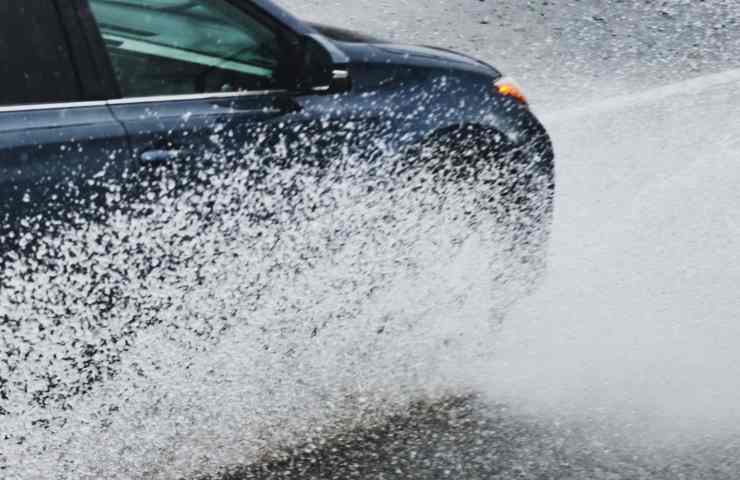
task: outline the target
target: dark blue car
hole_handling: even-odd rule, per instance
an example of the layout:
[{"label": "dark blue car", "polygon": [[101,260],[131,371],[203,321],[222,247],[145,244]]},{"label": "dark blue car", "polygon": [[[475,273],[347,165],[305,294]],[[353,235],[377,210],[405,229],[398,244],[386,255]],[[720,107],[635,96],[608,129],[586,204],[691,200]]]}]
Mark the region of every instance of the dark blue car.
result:
[{"label": "dark blue car", "polygon": [[[104,190],[115,186],[139,199],[153,170],[189,166],[179,179],[188,182],[199,176],[193,160],[207,158],[216,134],[219,151],[243,152],[245,147],[270,148],[278,144],[296,149],[292,158],[311,158],[318,166],[331,162],[336,151],[348,148],[365,153],[381,140],[385,148],[404,153],[407,168],[424,168],[443,157],[459,174],[484,165],[513,173],[507,203],[522,204],[537,196],[536,217],[521,223],[546,225],[550,217],[553,183],[553,153],[547,133],[530,111],[520,90],[492,67],[480,61],[442,49],[394,45],[354,32],[301,22],[268,0],[28,0],[0,5],[0,193],[0,235],[5,253],[27,245],[57,228],[67,228],[83,210],[105,218]],[[267,163],[265,169],[281,167]]]},{"label": "dark blue car", "polygon": [[[324,253],[350,245],[353,258],[367,246],[330,221],[291,231],[291,222],[325,214],[321,203],[343,188],[372,201],[378,192],[392,194],[375,212],[390,229],[361,226],[380,250],[404,250],[403,240],[386,238],[394,227],[426,239],[429,229],[409,222],[406,200],[430,187],[433,194],[422,199],[433,212],[443,200],[455,205],[458,225],[482,226],[480,211],[501,221],[515,235],[510,257],[516,266],[541,271],[552,213],[554,182],[553,153],[548,134],[530,110],[520,90],[493,67],[463,55],[437,48],[394,45],[352,31],[301,22],[267,0],[25,0],[0,2],[0,334],[0,418],[31,406],[68,409],[68,400],[115,376],[123,355],[141,333],[163,325],[167,335],[188,330],[195,349],[229,333],[228,323],[268,297],[282,299],[285,293],[268,291],[273,278],[291,278]],[[370,298],[387,273],[384,268],[370,268],[369,282],[351,282],[343,274],[326,289],[352,290],[360,301]],[[180,311],[187,298],[194,310],[225,301],[201,323],[199,315]],[[234,267],[237,287],[222,297],[221,273]],[[268,257],[278,240],[290,251],[255,269],[253,263]],[[337,321],[352,313],[352,303],[337,302],[339,311],[327,316]],[[450,186],[475,197],[471,205],[447,195]],[[436,216],[430,224],[448,227],[448,217]],[[274,207],[303,209],[303,218]],[[300,308],[308,293],[301,290],[295,305],[288,308]],[[403,264],[403,253],[386,259],[389,264]],[[308,330],[311,337],[321,335],[320,323]],[[310,236],[305,245],[291,237]],[[355,266],[365,275],[362,257]]]}]

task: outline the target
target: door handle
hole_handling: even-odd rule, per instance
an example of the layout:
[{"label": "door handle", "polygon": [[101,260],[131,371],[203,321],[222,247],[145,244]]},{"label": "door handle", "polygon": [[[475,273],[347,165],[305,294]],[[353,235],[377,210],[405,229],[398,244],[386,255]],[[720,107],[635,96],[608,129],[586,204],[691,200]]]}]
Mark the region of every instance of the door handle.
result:
[{"label": "door handle", "polygon": [[175,160],[183,155],[184,151],[175,149],[154,149],[150,150],[147,150],[141,153],[139,157],[142,162],[146,164],[157,164],[169,162]]}]

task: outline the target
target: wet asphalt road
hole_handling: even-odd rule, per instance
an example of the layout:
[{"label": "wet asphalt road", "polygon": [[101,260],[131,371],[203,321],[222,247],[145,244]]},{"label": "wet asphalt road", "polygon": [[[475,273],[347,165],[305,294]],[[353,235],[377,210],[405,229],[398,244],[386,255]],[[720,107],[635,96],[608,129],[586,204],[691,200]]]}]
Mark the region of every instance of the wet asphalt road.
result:
[{"label": "wet asphalt road", "polygon": [[488,404],[470,396],[416,403],[406,413],[389,417],[386,422],[372,429],[350,431],[328,438],[318,438],[296,448],[275,452],[259,464],[233,471],[218,478],[225,480],[273,480],[289,478],[310,480],[391,479],[437,480],[449,478],[471,480],[555,479],[582,480],[610,480],[633,479],[667,480],[690,479],[736,480],[740,471],[740,442],[732,443],[718,442],[677,449],[651,449],[622,440],[617,443],[608,434],[591,432],[588,426],[571,425],[565,429],[561,424],[512,413],[506,406]]}]

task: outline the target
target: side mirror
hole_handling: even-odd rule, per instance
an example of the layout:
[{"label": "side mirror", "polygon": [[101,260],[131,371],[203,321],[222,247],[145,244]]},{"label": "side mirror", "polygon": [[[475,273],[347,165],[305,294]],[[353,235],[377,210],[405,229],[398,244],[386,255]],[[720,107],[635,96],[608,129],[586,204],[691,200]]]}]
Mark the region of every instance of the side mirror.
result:
[{"label": "side mirror", "polygon": [[313,93],[337,93],[349,91],[351,87],[351,79],[348,66],[349,60],[341,50],[319,35],[312,35],[304,37],[302,52],[303,56],[301,60],[302,65],[297,82],[298,90]]}]

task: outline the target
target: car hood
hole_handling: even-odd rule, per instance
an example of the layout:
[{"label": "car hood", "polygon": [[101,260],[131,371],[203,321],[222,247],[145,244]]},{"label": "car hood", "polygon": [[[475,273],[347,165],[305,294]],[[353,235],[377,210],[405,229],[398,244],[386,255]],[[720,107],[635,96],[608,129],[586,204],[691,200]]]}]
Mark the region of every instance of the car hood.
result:
[{"label": "car hood", "polygon": [[318,23],[309,23],[309,25],[324,36],[334,41],[346,43],[385,43],[385,41],[376,37],[364,33]]},{"label": "car hood", "polygon": [[319,24],[310,25],[321,34],[336,43],[339,48],[349,57],[351,62],[362,63],[386,63],[445,68],[455,68],[499,77],[500,73],[492,66],[475,58],[446,49],[436,47],[396,44],[356,31]]}]

